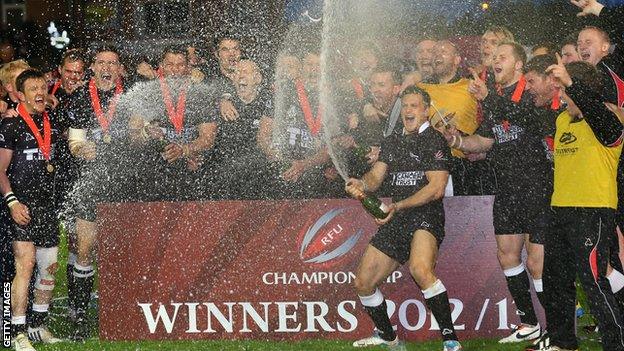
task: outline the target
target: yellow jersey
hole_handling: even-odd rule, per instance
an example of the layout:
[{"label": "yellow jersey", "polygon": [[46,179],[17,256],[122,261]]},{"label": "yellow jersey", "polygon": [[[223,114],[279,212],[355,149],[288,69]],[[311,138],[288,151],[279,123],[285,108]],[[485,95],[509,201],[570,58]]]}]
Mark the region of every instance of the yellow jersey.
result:
[{"label": "yellow jersey", "polygon": [[614,147],[606,147],[598,141],[589,125],[584,119],[576,120],[565,110],[557,117],[554,144],[554,190],[551,201],[551,206],[564,207],[574,207],[617,208],[617,171],[619,159],[622,149],[622,144]]}]

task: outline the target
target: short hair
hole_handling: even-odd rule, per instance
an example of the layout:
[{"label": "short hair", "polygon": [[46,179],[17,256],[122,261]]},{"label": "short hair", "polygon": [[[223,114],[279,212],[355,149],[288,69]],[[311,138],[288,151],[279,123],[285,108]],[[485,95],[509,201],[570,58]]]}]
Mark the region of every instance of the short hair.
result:
[{"label": "short hair", "polygon": [[528,61],[524,67],[524,73],[533,72],[537,73],[543,76],[547,74],[546,69],[552,65],[556,65],[557,61],[556,57],[552,54],[546,54],[540,55],[534,57]]},{"label": "short hair", "polygon": [[402,78],[398,68],[397,64],[388,60],[384,60],[379,62],[377,66],[372,70],[371,74],[386,73],[391,73],[392,78],[396,85],[400,85]]},{"label": "short hair", "polygon": [[240,45],[241,41],[241,40],[240,36],[234,34],[229,32],[225,32],[215,37],[214,42],[214,48],[213,48],[215,52],[218,51],[219,46],[223,41],[228,40],[235,41],[239,43]]},{"label": "short hair", "polygon": [[406,87],[400,95],[401,99],[407,95],[414,94],[420,95],[422,97],[423,101],[427,107],[431,105],[431,99],[429,94],[424,90],[415,85],[411,85],[407,87]]},{"label": "short hair", "polygon": [[560,44],[560,49],[567,45],[573,45],[575,48],[577,45],[578,32],[574,32],[566,36]]},{"label": "short hair", "polygon": [[99,54],[103,52],[110,52],[114,53],[119,57],[117,58],[121,59],[121,56],[119,50],[115,47],[111,45],[98,45],[90,51],[91,55],[90,56],[90,60],[92,64],[95,60],[95,57]]},{"label": "short hair", "polygon": [[570,76],[573,80],[577,80],[581,82],[581,83],[594,91],[600,92],[603,86],[602,77],[596,67],[589,63],[582,61],[578,61],[576,62],[571,62],[565,66]]},{"label": "short hair", "polygon": [[527,61],[527,55],[523,47],[519,43],[511,41],[504,41],[499,44],[499,46],[507,45],[512,47],[512,52],[514,56],[517,60],[521,60],[524,65]]},{"label": "short hair", "polygon": [[558,51],[556,47],[552,42],[548,41],[541,41],[532,47],[531,51],[534,52],[535,52],[536,49],[540,48],[544,48],[546,49],[548,54],[553,54]]},{"label": "short hair", "polygon": [[76,48],[78,49],[70,49],[66,51],[65,52],[62,57],[61,62],[61,66],[65,65],[68,62],[73,62],[82,61],[85,65],[87,62],[84,50],[80,49]]},{"label": "short hair", "polygon": [[186,49],[180,46],[172,45],[173,46],[168,46],[163,49],[161,56],[161,60],[162,62],[165,58],[167,54],[182,55],[187,59],[188,59],[188,53]]},{"label": "short hair", "polygon": [[484,34],[488,32],[492,32],[498,36],[502,37],[502,40],[507,41],[515,41],[514,35],[513,34],[510,30],[503,26],[492,26],[490,27],[484,31]]},{"label": "short hair", "polygon": [[7,84],[11,83],[14,77],[14,72],[19,69],[26,69],[30,68],[29,64],[24,60],[14,60],[3,65],[0,69],[0,80],[3,84]]},{"label": "short hair", "polygon": [[23,72],[18,75],[16,79],[16,86],[17,90],[23,93],[24,91],[24,85],[27,80],[32,79],[41,79],[45,80],[45,74],[40,71],[32,68],[28,68]]},{"label": "short hair", "polygon": [[586,30],[594,30],[598,32],[603,38],[604,40],[610,44],[611,42],[609,35],[605,30],[599,27],[595,26],[585,26],[579,33]]}]

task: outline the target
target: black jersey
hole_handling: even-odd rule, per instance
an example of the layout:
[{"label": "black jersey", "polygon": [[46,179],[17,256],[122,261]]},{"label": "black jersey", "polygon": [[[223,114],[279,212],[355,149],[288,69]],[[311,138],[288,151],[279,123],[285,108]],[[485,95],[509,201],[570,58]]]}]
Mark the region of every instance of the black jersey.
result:
[{"label": "black jersey", "polygon": [[67,109],[69,105],[70,101],[71,93],[69,93],[60,85],[60,81],[57,81],[56,83],[49,87],[48,94],[55,96],[59,103],[55,109]]},{"label": "black jersey", "polygon": [[549,159],[549,144],[548,137],[554,135],[554,120],[539,114],[533,105],[528,94],[523,94],[517,102],[511,101],[519,82],[502,91],[502,96],[491,92],[483,103],[484,120],[478,132],[482,136],[494,139],[494,144],[488,155],[495,169],[499,193],[515,193],[525,191],[529,189],[536,189],[542,194],[546,194],[551,190],[552,168],[552,163]]},{"label": "black jersey", "polygon": [[[276,145],[281,151],[284,157],[289,160],[300,160],[317,153],[320,147],[322,139],[322,131],[314,133],[306,122],[302,108],[294,84],[289,82],[280,88],[276,100],[276,113],[273,124]],[[310,91],[306,90],[307,95],[311,109],[314,118],[318,118],[318,94]]]},{"label": "black jersey", "polygon": [[[198,126],[204,123],[211,123],[216,121],[218,111],[214,110],[215,103],[212,99],[213,93],[205,90],[203,85],[189,84],[185,81],[176,78],[172,79],[167,79],[167,84],[171,97],[172,106],[174,111],[179,107],[179,97],[183,89],[186,91],[185,106],[182,128],[180,131],[176,129],[168,114],[162,90],[158,90],[159,93],[149,102],[155,104],[154,108],[163,112],[153,117],[151,122],[157,124],[163,132],[167,141],[173,143],[187,144],[197,139],[199,135]],[[147,82],[145,83],[138,83],[133,89],[141,90],[142,85],[154,84],[156,82]],[[124,105],[123,109],[127,109],[125,102]]]},{"label": "black jersey", "polygon": [[224,160],[228,160],[249,154],[258,152],[257,143],[257,136],[261,118],[273,116],[272,96],[265,88],[253,101],[247,104],[240,99],[237,95],[231,98],[231,99],[240,117],[233,121],[227,121],[219,118],[217,135],[215,143],[215,150],[219,158]]},{"label": "black jersey", "polygon": [[[93,106],[89,90],[89,82],[83,86],[78,88],[72,95],[67,112],[67,117],[70,124],[70,128],[86,130],[87,136],[87,140],[95,142],[97,144],[102,144],[109,141],[104,138],[105,134],[109,135],[112,141],[117,141],[126,137],[127,129],[120,126],[123,122],[116,118],[116,113],[113,117],[109,130],[105,133],[96,116]],[[116,90],[114,86],[112,89],[106,91],[97,89],[97,92],[102,110],[106,117],[116,92]]]},{"label": "black jersey", "polygon": [[[49,113],[51,132],[51,146],[50,161],[46,160],[38,145],[36,138],[22,117],[7,118],[3,119],[0,125],[0,148],[12,150],[13,154],[7,173],[13,192],[21,202],[29,206],[35,206],[44,207],[53,205],[53,194],[55,174],[55,170],[50,171],[48,164],[56,166],[56,149],[55,145],[59,137],[62,128],[59,120],[53,113]],[[33,120],[38,127],[40,135],[43,135],[43,114],[32,114]]]},{"label": "black jersey", "polygon": [[[451,157],[450,149],[444,137],[426,122],[420,129],[418,133],[408,134],[396,133],[383,140],[379,160],[388,166],[386,182],[394,202],[408,197],[419,191],[429,183],[425,173],[429,171],[450,171],[449,161]],[[434,202],[441,207],[443,203],[439,200]]]},{"label": "black jersey", "polygon": [[16,109],[17,106],[19,102],[14,101],[10,98],[8,94],[3,98],[3,101],[7,103],[7,109]]}]

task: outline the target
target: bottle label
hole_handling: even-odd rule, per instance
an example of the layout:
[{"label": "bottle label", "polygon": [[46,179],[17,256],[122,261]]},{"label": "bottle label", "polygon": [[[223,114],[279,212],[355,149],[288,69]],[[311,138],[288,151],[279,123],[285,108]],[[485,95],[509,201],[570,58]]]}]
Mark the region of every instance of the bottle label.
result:
[{"label": "bottle label", "polygon": [[389,213],[389,208],[385,203],[381,202],[381,205],[378,207],[385,213]]}]

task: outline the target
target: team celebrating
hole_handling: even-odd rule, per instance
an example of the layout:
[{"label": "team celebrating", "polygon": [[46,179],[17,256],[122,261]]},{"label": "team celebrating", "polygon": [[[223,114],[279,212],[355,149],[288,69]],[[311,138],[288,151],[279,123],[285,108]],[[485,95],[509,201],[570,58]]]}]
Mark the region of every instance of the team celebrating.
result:
[{"label": "team celebrating", "polygon": [[[605,351],[624,351],[624,271],[618,248],[624,222],[624,7],[609,8],[595,0],[570,0],[593,23],[570,35],[558,48],[537,45],[529,52],[502,26],[489,27],[480,39],[480,64],[464,70],[460,48],[449,38],[422,37],[414,49],[414,68],[402,72],[369,41],[355,44],[342,80],[331,82],[322,81],[320,49],[313,44],[279,52],[274,73],[268,74],[245,55],[242,39],[230,34],[216,37],[211,59],[199,57],[193,48],[165,47],[157,63],[126,61],[115,46],[67,49],[56,71],[43,73],[22,60],[7,61],[0,69],[4,97],[0,104],[0,190],[5,200],[0,219],[0,275],[11,284],[12,345],[18,351],[34,351],[33,343],[60,343],[47,326],[57,271],[61,226],[68,235],[69,257],[66,269],[69,313],[75,342],[88,339],[92,328],[88,313],[95,277],[98,202],[305,198],[350,196],[361,201],[371,194],[392,198],[383,208],[385,217],[375,219],[379,227],[362,256],[353,285],[359,301],[376,326],[371,336],[354,342],[352,347],[384,346],[391,350],[406,350],[391,323],[381,285],[395,269],[405,264],[440,328],[443,351],[463,351],[450,314],[449,293],[434,269],[445,234],[444,196],[493,195],[493,221],[499,263],[517,311],[519,325],[499,343],[526,343],[526,350],[579,350],[576,328],[577,277],[586,295]],[[322,96],[329,83],[335,92],[332,118],[338,118],[339,131],[328,130]],[[348,170],[346,185],[331,161],[332,152],[345,156]],[[546,315],[546,325],[541,325],[530,293],[533,288]]]}]

